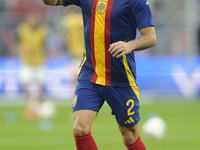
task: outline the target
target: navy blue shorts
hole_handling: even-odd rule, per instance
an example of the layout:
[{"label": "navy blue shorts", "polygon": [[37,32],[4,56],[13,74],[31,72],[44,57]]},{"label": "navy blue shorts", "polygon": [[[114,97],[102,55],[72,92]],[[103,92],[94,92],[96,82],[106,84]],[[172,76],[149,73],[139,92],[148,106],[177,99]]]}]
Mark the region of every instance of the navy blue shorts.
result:
[{"label": "navy blue shorts", "polygon": [[75,92],[73,102],[73,111],[82,110],[91,110],[99,112],[100,109],[104,103],[106,101],[111,108],[112,110],[112,114],[115,115],[116,120],[118,124],[124,127],[132,127],[136,125],[139,121],[140,120],[139,113],[139,101],[133,89],[137,89],[139,93],[139,91],[137,87],[120,87],[104,86],[96,84],[86,81],[78,81],[78,83]]}]

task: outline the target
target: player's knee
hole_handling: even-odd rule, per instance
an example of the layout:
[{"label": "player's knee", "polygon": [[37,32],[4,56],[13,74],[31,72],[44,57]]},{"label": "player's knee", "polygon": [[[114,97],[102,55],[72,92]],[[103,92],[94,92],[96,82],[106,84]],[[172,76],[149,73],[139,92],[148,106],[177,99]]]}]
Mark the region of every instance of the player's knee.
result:
[{"label": "player's knee", "polygon": [[134,127],[132,128],[120,127],[120,129],[122,136],[124,142],[128,145],[129,145],[135,142],[139,136],[139,133],[137,129],[139,128]]},{"label": "player's knee", "polygon": [[87,126],[83,126],[78,124],[74,124],[73,131],[76,136],[79,136],[87,134],[90,132],[90,128]]},{"label": "player's knee", "polygon": [[136,138],[136,137],[132,135],[133,136],[127,135],[122,135],[123,141],[128,145],[129,145],[135,142]]}]

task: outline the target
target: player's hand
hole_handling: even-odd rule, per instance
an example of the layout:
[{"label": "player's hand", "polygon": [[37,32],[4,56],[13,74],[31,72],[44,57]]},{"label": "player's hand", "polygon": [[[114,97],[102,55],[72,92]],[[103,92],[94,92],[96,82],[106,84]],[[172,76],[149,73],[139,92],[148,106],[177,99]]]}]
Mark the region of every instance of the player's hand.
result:
[{"label": "player's hand", "polygon": [[127,54],[131,52],[132,52],[133,49],[129,42],[126,42],[121,41],[114,43],[110,45],[110,47],[108,51],[113,55],[111,56],[118,58],[122,57],[122,56]]}]

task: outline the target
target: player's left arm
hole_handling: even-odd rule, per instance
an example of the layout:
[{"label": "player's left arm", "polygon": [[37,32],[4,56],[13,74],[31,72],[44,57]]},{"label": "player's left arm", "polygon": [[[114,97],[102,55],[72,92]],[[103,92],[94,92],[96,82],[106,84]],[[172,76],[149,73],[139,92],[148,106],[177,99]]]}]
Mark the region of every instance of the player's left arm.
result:
[{"label": "player's left arm", "polygon": [[139,30],[141,34],[141,36],[137,39],[132,40],[128,42],[125,42],[121,41],[111,44],[109,50],[110,52],[113,56],[114,57],[118,58],[133,51],[137,51],[146,49],[154,46],[156,43],[157,38],[156,37],[155,28],[154,26],[150,26]]}]

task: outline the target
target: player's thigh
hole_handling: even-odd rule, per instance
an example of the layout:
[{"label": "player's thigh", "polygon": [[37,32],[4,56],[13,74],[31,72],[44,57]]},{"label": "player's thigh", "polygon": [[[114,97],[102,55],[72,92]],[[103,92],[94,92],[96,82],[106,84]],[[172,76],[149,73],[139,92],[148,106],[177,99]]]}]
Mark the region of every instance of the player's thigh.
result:
[{"label": "player's thigh", "polygon": [[25,85],[30,84],[33,78],[33,68],[32,67],[28,65],[22,64],[19,75],[21,83]]},{"label": "player's thigh", "polygon": [[137,93],[138,89],[137,87],[108,87],[108,88],[106,91],[106,100],[111,108],[112,110],[112,114],[115,115],[116,120],[119,125],[123,127],[133,127],[138,124],[138,123],[140,119],[139,114],[139,101]]},{"label": "player's thigh", "polygon": [[98,90],[98,86],[95,84],[91,83],[87,81],[78,81],[78,83],[75,92],[73,102],[73,112],[80,110],[91,110],[97,112],[99,111],[103,104],[105,100],[104,99],[101,95]]},{"label": "player's thigh", "polygon": [[74,122],[74,133],[77,135],[81,135],[89,133],[89,132],[91,129],[93,121],[97,113],[97,112],[90,110],[77,110],[79,111],[75,111],[73,114]]},{"label": "player's thigh", "polygon": [[77,135],[87,134],[91,129],[92,124],[95,117],[98,112],[102,106],[105,100],[104,99],[99,93],[98,89],[96,85],[87,81],[78,81],[78,83],[75,92],[73,102],[73,106],[74,124],[74,133]]},{"label": "player's thigh", "polygon": [[35,82],[38,82],[36,83],[42,86],[44,82],[45,78],[45,70],[44,72],[45,68],[42,64],[41,66],[39,66],[35,67],[34,73],[35,77]]}]

